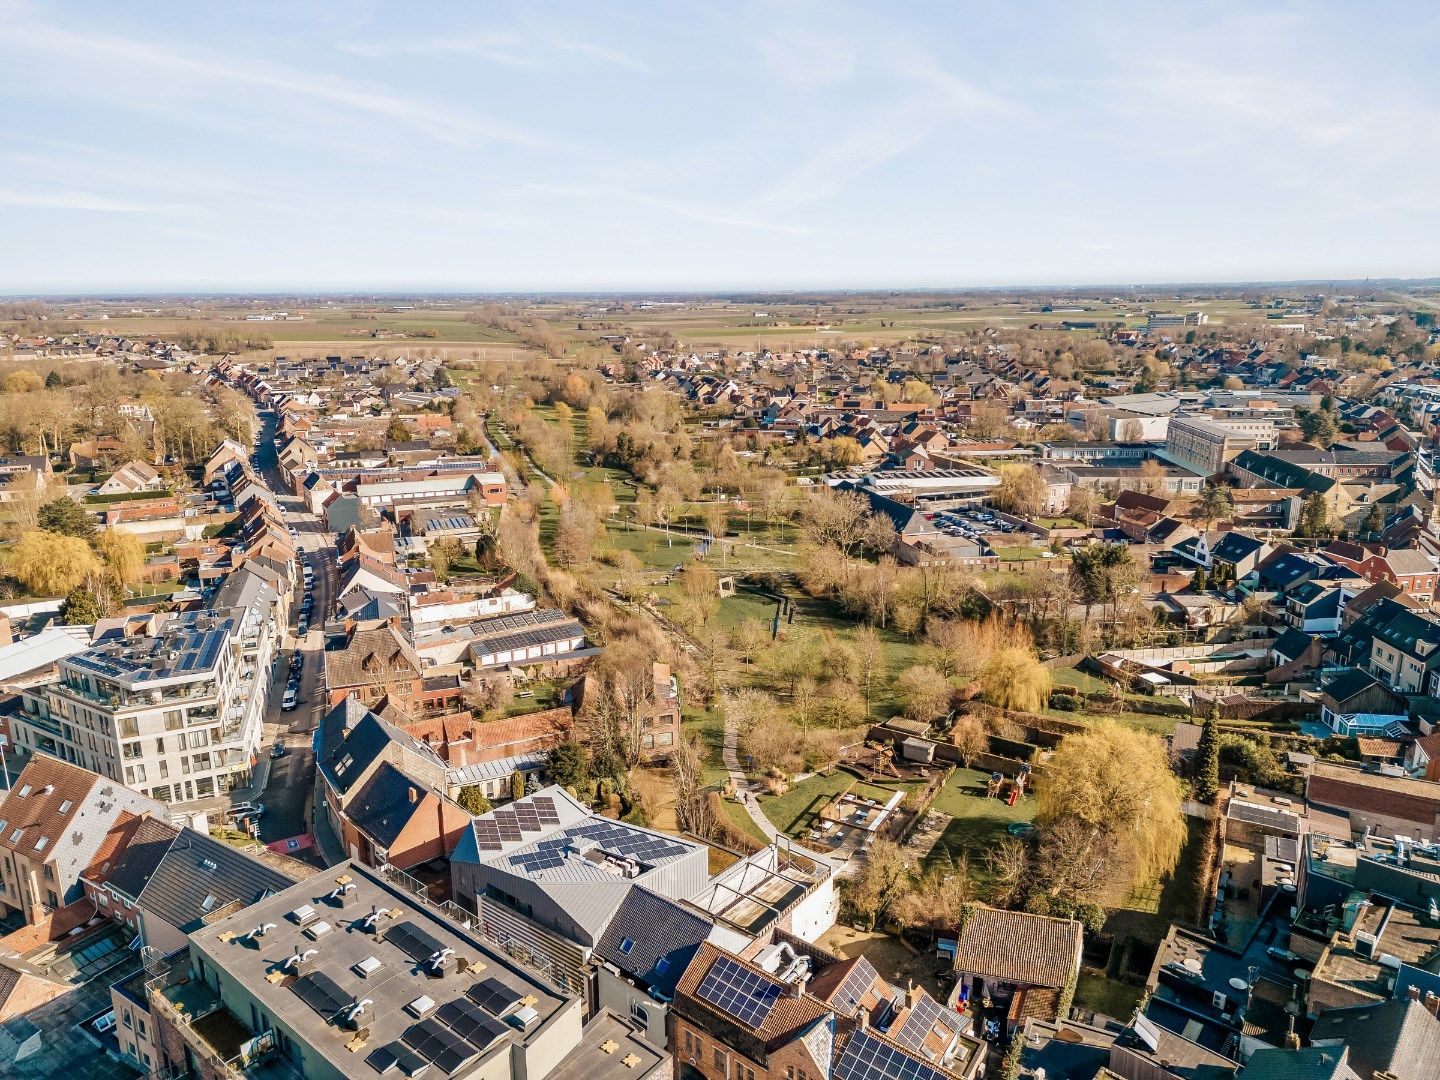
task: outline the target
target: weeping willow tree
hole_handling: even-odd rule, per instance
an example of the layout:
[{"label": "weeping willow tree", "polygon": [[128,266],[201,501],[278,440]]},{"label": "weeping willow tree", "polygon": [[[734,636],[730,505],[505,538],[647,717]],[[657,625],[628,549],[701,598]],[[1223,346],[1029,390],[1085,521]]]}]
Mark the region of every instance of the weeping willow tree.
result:
[{"label": "weeping willow tree", "polygon": [[1051,674],[1029,649],[1018,647],[1006,647],[997,651],[986,660],[978,674],[984,700],[991,705],[1018,711],[1034,712],[1046,707],[1052,686]]},{"label": "weeping willow tree", "polygon": [[[1176,868],[1187,833],[1181,808],[1182,786],[1170,767],[1160,739],[1107,721],[1063,738],[1046,766],[1037,793],[1039,804],[1037,823],[1043,832],[1069,836],[1067,843],[1053,845],[1050,888],[1054,894],[1107,894],[1113,900],[1165,877]],[[1064,862],[1068,855],[1086,848],[1102,853],[1107,873],[1090,888],[1072,888]],[[1091,867],[1077,864],[1075,874],[1089,875]],[[1080,864],[1094,861],[1081,857]]]}]

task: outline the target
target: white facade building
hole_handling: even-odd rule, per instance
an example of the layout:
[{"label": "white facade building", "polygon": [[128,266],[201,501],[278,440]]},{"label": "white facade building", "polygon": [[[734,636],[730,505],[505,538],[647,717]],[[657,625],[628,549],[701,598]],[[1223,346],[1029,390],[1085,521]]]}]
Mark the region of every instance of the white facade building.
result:
[{"label": "white facade building", "polygon": [[261,744],[275,638],[273,615],[261,604],[248,609],[188,612],[168,616],[149,634],[104,643],[62,660],[58,680],[24,694],[21,710],[12,716],[12,729],[19,747],[41,750],[111,778],[165,803],[181,803],[218,795],[249,782],[253,762]]}]

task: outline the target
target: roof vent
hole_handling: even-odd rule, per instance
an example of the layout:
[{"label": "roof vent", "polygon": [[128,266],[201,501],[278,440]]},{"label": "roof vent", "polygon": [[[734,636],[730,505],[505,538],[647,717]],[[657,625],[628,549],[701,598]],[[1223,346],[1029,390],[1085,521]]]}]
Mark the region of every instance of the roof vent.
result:
[{"label": "roof vent", "polygon": [[380,971],[383,967],[382,961],[373,956],[368,956],[352,966],[352,969],[363,978],[370,978]]},{"label": "roof vent", "polygon": [[336,906],[344,907],[351,901],[351,894],[355,892],[356,886],[352,883],[346,883],[338,886],[327,895],[327,901]]},{"label": "roof vent", "polygon": [[312,958],[318,955],[318,949],[313,948],[302,951],[300,947],[296,946],[294,953],[283,961],[281,965],[282,971],[293,974],[298,974],[302,966]]},{"label": "roof vent", "polygon": [[302,905],[288,913],[288,917],[299,926],[304,927],[315,920],[317,914],[314,908],[309,905]]},{"label": "roof vent", "polygon": [[507,1018],[510,1023],[523,1030],[533,1025],[539,1018],[539,1013],[534,1007],[526,1005],[517,1010]]},{"label": "roof vent", "polygon": [[455,955],[455,949],[447,947],[432,954],[425,962],[425,968],[428,975],[436,978],[443,977],[445,970],[445,963],[450,957]]},{"label": "roof vent", "polygon": [[333,926],[328,922],[323,920],[314,923],[303,932],[310,938],[317,941],[322,937],[332,932]]},{"label": "roof vent", "polygon": [[422,1019],[436,1008],[436,1002],[428,996],[422,995],[405,1006],[405,1010],[418,1019]]},{"label": "roof vent", "polygon": [[277,929],[276,924],[268,922],[257,926],[250,931],[248,937],[252,939],[257,939],[264,936],[270,930]]}]

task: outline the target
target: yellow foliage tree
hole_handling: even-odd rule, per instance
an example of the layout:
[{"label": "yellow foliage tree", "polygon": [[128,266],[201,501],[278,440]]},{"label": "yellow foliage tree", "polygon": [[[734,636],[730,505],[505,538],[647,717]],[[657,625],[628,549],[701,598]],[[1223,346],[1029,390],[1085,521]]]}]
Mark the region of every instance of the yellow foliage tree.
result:
[{"label": "yellow foliage tree", "polygon": [[33,595],[63,596],[101,568],[91,546],[83,539],[39,530],[24,533],[11,550],[10,571]]},{"label": "yellow foliage tree", "polygon": [[129,585],[138,581],[145,564],[145,549],[142,541],[133,534],[112,528],[100,533],[94,542],[97,552],[121,584]]},{"label": "yellow foliage tree", "polygon": [[1049,671],[1028,649],[1012,646],[999,649],[988,658],[980,669],[979,678],[984,699],[990,704],[1011,710],[1033,712],[1046,706],[1053,682]]},{"label": "yellow foliage tree", "polygon": [[12,394],[33,392],[40,389],[44,384],[40,376],[31,371],[24,369],[19,369],[6,375],[0,385],[6,393]]},{"label": "yellow foliage tree", "polygon": [[1098,848],[1109,852],[1114,868],[1129,867],[1132,888],[1154,882],[1175,870],[1187,834],[1181,807],[1181,784],[1169,765],[1163,743],[1156,737],[1109,722],[1103,722],[1063,738],[1045,767],[1037,791],[1039,806],[1036,823],[1043,829],[1078,826],[1099,841]]}]

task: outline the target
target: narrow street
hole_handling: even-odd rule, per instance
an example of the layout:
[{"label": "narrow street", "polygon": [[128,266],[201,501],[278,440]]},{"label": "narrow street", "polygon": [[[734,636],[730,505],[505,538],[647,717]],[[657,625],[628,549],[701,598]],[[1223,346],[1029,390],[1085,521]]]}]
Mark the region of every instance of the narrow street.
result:
[{"label": "narrow street", "polygon": [[[302,577],[291,602],[292,617],[283,639],[279,672],[266,719],[261,770],[268,770],[259,798],[267,808],[259,823],[260,841],[268,844],[311,832],[309,813],[315,782],[314,734],[324,710],[322,659],[324,644],[323,627],[331,612],[335,588],[335,552],[333,535],[325,532],[323,521],[308,513],[302,500],[288,494],[275,456],[275,414],[260,413],[261,431],[256,453],[261,476],[274,493],[288,524],[296,528],[298,549],[314,570],[313,603],[307,635],[299,640],[294,632],[304,591]],[[287,712],[280,707],[294,652],[298,649],[304,657],[297,708]],[[323,861],[313,849],[291,853],[323,866]],[[285,755],[277,759],[269,756],[277,741],[285,747]]]}]

